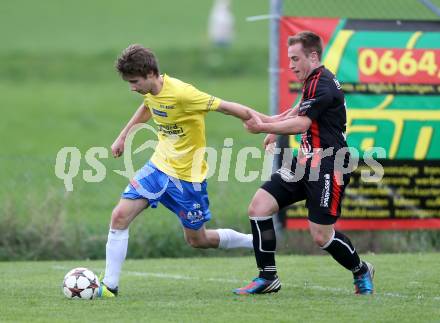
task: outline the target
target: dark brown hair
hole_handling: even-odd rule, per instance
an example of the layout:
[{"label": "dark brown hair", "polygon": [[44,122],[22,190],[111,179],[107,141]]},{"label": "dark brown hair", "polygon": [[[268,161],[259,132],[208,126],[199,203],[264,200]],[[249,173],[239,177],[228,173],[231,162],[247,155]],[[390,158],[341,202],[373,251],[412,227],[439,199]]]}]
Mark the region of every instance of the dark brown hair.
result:
[{"label": "dark brown hair", "polygon": [[159,76],[159,69],[157,60],[154,54],[151,50],[146,48],[141,45],[137,44],[133,44],[124,49],[121,55],[117,60],[115,66],[118,72],[123,76],[138,76],[145,77],[152,72],[154,75]]},{"label": "dark brown hair", "polygon": [[321,38],[316,34],[310,31],[302,31],[288,38],[288,45],[291,46],[297,43],[301,43],[303,47],[304,52],[308,57],[314,50],[318,55],[319,61],[321,59],[323,47]]}]

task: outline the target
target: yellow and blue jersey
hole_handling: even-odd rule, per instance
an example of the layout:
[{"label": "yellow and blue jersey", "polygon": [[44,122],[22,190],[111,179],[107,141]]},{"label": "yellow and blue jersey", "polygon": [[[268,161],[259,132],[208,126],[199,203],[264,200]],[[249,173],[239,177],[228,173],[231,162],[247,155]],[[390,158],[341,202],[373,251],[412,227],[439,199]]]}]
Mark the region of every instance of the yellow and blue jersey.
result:
[{"label": "yellow and blue jersey", "polygon": [[200,91],[193,86],[163,74],[163,87],[157,95],[148,94],[144,96],[144,103],[150,110],[158,131],[158,144],[151,160],[158,169],[170,176],[190,182],[202,182],[206,177],[208,166],[204,158],[206,144],[205,131],[205,114],[209,111],[215,111],[221,103],[220,99]]}]

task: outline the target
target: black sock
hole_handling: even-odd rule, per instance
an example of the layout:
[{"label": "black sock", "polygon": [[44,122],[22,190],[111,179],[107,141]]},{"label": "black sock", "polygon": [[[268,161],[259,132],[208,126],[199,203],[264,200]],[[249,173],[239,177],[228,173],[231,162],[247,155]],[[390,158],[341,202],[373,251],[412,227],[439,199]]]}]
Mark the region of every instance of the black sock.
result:
[{"label": "black sock", "polygon": [[334,237],[323,249],[330,253],[335,260],[344,267],[349,270],[353,272],[354,275],[360,275],[366,273],[367,267],[360,259],[356,251],[348,237],[341,233],[342,232],[335,231]]},{"label": "black sock", "polygon": [[257,265],[260,272],[259,277],[271,280],[275,279],[277,271],[276,270],[275,260],[276,240],[275,232],[272,217],[265,217],[263,218],[250,218],[253,237],[253,244]]}]

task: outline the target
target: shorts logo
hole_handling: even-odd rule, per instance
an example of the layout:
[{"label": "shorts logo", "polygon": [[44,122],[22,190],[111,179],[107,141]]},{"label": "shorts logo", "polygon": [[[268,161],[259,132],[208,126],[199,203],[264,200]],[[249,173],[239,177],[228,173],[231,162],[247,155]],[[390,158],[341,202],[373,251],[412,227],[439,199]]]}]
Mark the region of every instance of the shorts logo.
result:
[{"label": "shorts logo", "polygon": [[323,207],[327,207],[329,206],[330,190],[330,176],[329,174],[325,174],[324,177],[324,188],[322,192],[320,206]]},{"label": "shorts logo", "polygon": [[188,221],[192,224],[195,223],[199,222],[204,220],[204,216],[202,210],[195,210],[193,211],[187,211],[189,212],[181,211],[179,213],[179,217]]},{"label": "shorts logo", "polygon": [[290,169],[286,168],[283,167],[283,168],[278,169],[276,172],[281,175],[281,177],[284,181],[289,182],[293,180],[294,178],[294,174]]}]

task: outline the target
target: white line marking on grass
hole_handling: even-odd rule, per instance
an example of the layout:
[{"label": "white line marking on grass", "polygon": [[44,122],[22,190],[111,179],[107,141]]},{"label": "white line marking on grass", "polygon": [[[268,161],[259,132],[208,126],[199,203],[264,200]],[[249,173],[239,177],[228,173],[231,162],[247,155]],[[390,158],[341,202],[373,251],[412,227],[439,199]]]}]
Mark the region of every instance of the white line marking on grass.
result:
[{"label": "white line marking on grass", "polygon": [[168,279],[193,280],[212,281],[225,283],[223,282],[234,283],[243,283],[243,281],[235,279],[212,278],[207,278],[193,277],[180,275],[168,274],[160,273],[142,272],[128,271],[124,271],[125,274],[136,276],[152,277]]},{"label": "white line marking on grass", "polygon": [[[179,275],[159,273],[127,271],[126,271],[123,273],[134,276],[153,277],[167,279],[190,280],[209,281],[225,283],[249,283],[247,281],[236,279],[210,278],[195,277]],[[351,290],[342,288],[326,287],[318,285],[311,285],[306,282],[302,286],[298,284],[289,284],[283,283],[282,285],[285,287],[296,288],[300,288],[320,291],[329,292],[334,292],[346,295],[348,294],[350,295],[354,292]],[[419,299],[426,298],[421,294],[414,296],[404,295],[397,293],[387,292],[382,293],[375,293],[375,295],[393,298],[414,298]],[[440,301],[440,297],[433,297],[432,300]]]},{"label": "white line marking on grass", "polygon": [[327,287],[316,285],[311,285],[307,282],[303,284],[303,286],[296,284],[291,285],[287,285],[287,286],[291,286],[295,288],[299,288],[316,290],[323,291],[336,292],[346,294],[352,294],[353,291],[351,290],[346,289],[342,288]]},{"label": "white line marking on grass", "polygon": [[[227,283],[231,283],[244,284],[250,282],[244,280],[236,279],[214,278],[206,278],[182,275],[176,274],[172,274],[148,272],[128,271],[123,271],[123,274],[133,276],[147,277],[151,277],[163,279],[188,280],[209,281],[214,282]],[[337,293],[345,295],[354,293],[353,291],[348,289],[342,288],[326,287],[318,285],[313,285],[305,281],[303,285],[295,284],[291,284],[281,283],[284,287],[313,290],[320,291]],[[430,297],[426,297],[422,294],[414,295],[416,296],[404,295],[399,293],[389,292],[384,292],[382,293],[375,293],[374,295],[378,296],[394,298],[401,298],[408,299],[412,298],[419,299],[425,299],[429,300],[440,301],[440,296]],[[51,268],[58,270],[68,270],[69,268],[59,265],[55,265]],[[104,271],[101,268],[100,271]]]}]

